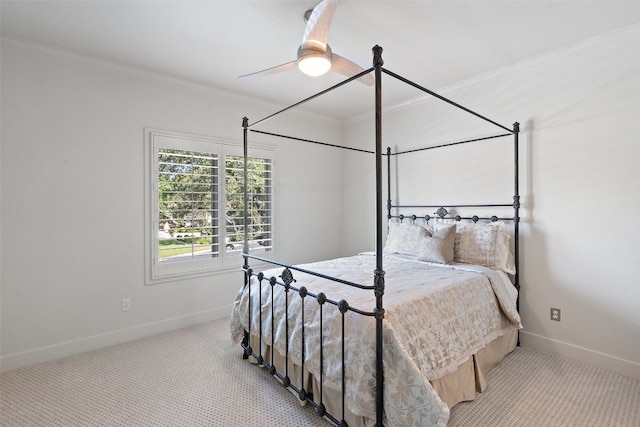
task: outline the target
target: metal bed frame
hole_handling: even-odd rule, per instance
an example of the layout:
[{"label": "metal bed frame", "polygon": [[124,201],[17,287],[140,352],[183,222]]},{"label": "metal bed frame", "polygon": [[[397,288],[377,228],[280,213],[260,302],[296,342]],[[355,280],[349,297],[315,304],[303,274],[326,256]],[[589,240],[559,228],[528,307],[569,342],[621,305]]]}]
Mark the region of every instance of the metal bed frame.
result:
[{"label": "metal bed frame", "polygon": [[[383,321],[385,313],[383,302],[385,287],[385,272],[383,268],[383,245],[384,227],[390,218],[415,220],[421,218],[427,221],[435,217],[399,214],[392,216],[392,209],[437,208],[436,214],[438,218],[450,218],[458,221],[463,220],[503,220],[514,221],[514,251],[516,271],[514,278],[514,286],[519,292],[519,212],[520,206],[518,161],[518,144],[519,126],[517,122],[510,129],[419,85],[383,68],[382,48],[377,45],[372,48],[373,60],[372,67],[333,86],[250,124],[247,116],[242,119],[244,151],[244,224],[248,224],[248,190],[247,186],[249,131],[294,140],[367,153],[375,155],[376,206],[376,267],[373,273],[373,285],[365,285],[331,277],[320,273],[249,254],[248,237],[248,227],[244,226],[243,267],[245,288],[254,275],[260,283],[260,300],[257,312],[260,317],[259,348],[256,353],[250,344],[251,331],[245,331],[242,346],[244,360],[253,357],[259,366],[265,366],[271,375],[277,377],[283,385],[298,394],[299,399],[312,405],[320,417],[325,417],[338,426],[346,426],[345,415],[345,365],[344,314],[348,311],[375,318],[376,344],[375,348],[376,362],[376,425],[383,426],[383,379]],[[513,217],[465,217],[450,214],[443,205],[393,205],[391,201],[391,157],[415,152],[497,138],[513,135],[514,141],[514,189],[513,202],[506,204],[473,204],[445,205],[449,208],[468,208],[513,207]],[[393,153],[388,147],[385,154],[382,150],[382,72],[498,127],[507,132],[497,135]],[[375,78],[375,151],[371,151],[282,135],[253,129],[262,122],[347,84],[371,72]],[[328,304],[336,306],[342,315],[342,417],[328,413],[323,402],[323,373],[322,332],[320,336],[320,353],[319,396],[315,396],[305,388],[304,377],[304,307],[306,298],[313,298],[320,306],[320,330],[322,331],[323,305]],[[266,362],[262,350],[262,317],[260,312],[263,281],[272,287],[271,297],[273,302],[273,287],[281,287],[285,293],[286,338],[287,344],[284,372],[278,372],[273,363],[274,339],[275,334],[271,333],[271,363]],[[366,291],[374,291],[376,307],[367,309],[353,307],[345,300],[336,301],[328,298],[324,293],[313,294],[303,286],[294,286],[293,271],[309,274]],[[288,371],[289,363],[288,299],[291,292],[297,293],[302,299],[301,313],[303,326],[302,331],[302,373],[299,385],[293,383]],[[261,272],[256,273],[249,265],[249,259],[284,268],[280,276],[267,277]],[[384,213],[382,158],[387,157],[387,188],[386,217]],[[252,308],[249,301],[249,328],[251,324]]]}]

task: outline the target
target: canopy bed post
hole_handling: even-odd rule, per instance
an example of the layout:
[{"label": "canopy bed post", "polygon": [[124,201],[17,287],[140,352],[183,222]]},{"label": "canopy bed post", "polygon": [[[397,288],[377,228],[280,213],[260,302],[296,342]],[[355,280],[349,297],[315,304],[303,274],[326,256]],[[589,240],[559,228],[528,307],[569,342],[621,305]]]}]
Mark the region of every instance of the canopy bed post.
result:
[{"label": "canopy bed post", "polygon": [[[244,263],[243,267],[245,271],[248,269],[248,256],[249,251],[248,244],[248,226],[247,228],[248,220],[248,125],[248,118],[244,117],[242,122],[243,130],[243,189],[243,226],[244,232],[243,253]],[[245,285],[248,283],[248,277],[245,273]]]},{"label": "canopy bed post", "polygon": [[376,321],[376,426],[383,426],[383,326],[382,321],[384,317],[383,298],[385,285],[384,281],[383,258],[383,216],[382,181],[382,102],[381,79],[381,68],[384,63],[381,56],[383,49],[377,45],[372,49],[374,56],[373,61],[375,80],[375,128],[376,147],[375,151],[376,163],[376,266],[374,282],[376,301],[375,315]]},{"label": "canopy bed post", "polygon": [[[248,244],[248,229],[247,225],[248,221],[248,141],[248,128],[249,126],[247,117],[243,117],[242,123],[243,131],[243,208],[244,233],[243,252],[243,257],[244,261],[243,265],[244,279],[244,288],[249,287],[249,296],[250,294],[250,287],[249,285],[252,273],[248,264],[248,255],[249,251]],[[242,344],[243,352],[243,359],[248,359],[252,351],[250,345],[250,331],[245,331]],[[251,310],[249,310],[249,317],[251,320]]]},{"label": "canopy bed post", "polygon": [[387,147],[386,153],[387,159],[387,220],[391,219],[392,200],[391,199],[391,147]]},{"label": "canopy bed post", "polygon": [[[520,289],[519,276],[520,272],[519,265],[519,220],[520,222],[519,213],[520,206],[519,183],[519,123],[515,122],[513,126],[514,142],[514,195],[513,199],[514,215],[514,248],[515,268],[514,285],[519,294]],[[519,311],[519,296],[516,300],[516,307]]]}]

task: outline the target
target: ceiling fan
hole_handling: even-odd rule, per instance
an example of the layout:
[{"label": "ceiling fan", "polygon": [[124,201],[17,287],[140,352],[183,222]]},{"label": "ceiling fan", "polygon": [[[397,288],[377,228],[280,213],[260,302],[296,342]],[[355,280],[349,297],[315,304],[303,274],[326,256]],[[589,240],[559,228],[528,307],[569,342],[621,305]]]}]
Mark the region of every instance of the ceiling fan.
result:
[{"label": "ceiling fan", "polygon": [[[357,64],[333,52],[327,43],[329,28],[339,0],[323,0],[312,9],[307,11],[304,16],[306,23],[304,35],[297,52],[297,59],[283,64],[256,72],[240,76],[238,78],[250,78],[282,72],[297,68],[305,74],[311,76],[320,76],[330,71],[350,77],[366,70]],[[357,79],[366,85],[373,85],[374,80],[371,74],[367,74]]]}]

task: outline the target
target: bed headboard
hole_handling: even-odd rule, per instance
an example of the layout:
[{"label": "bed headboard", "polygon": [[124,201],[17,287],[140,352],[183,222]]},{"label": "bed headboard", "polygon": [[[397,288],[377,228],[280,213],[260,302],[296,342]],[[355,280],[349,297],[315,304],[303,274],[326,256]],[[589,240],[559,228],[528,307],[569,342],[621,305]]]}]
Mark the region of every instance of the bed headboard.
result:
[{"label": "bed headboard", "polygon": [[[414,223],[418,221],[424,221],[427,225],[434,219],[444,219],[458,221],[471,221],[476,224],[480,221],[493,222],[500,221],[513,224],[513,230],[509,233],[512,237],[511,249],[514,256],[515,271],[513,275],[514,286],[520,291],[519,272],[519,212],[520,206],[519,183],[519,157],[518,146],[519,125],[516,121],[511,132],[488,137],[473,139],[399,152],[392,153],[389,146],[386,151],[387,163],[387,220],[396,219],[400,221],[410,220]],[[473,143],[507,136],[513,137],[513,200],[509,203],[473,204],[413,205],[392,204],[391,169],[391,160],[392,156],[434,149],[462,144]],[[507,211],[513,212],[509,216],[489,214],[460,214],[457,210],[461,210],[465,213],[474,210],[482,212],[498,211],[503,213]],[[519,309],[519,300],[517,304]]]}]

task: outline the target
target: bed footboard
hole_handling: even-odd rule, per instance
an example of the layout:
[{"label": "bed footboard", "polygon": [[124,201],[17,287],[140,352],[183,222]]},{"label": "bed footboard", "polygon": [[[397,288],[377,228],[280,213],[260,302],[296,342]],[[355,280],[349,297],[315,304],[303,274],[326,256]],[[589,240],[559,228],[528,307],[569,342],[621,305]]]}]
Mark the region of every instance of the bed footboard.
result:
[{"label": "bed footboard", "polygon": [[[374,317],[376,313],[352,307],[345,299],[336,300],[329,298],[324,292],[312,293],[304,286],[298,286],[291,270],[296,270],[338,283],[364,290],[373,290],[374,286],[366,286],[331,277],[315,272],[277,263],[284,267],[280,275],[267,277],[262,272],[256,273],[250,268],[244,269],[249,303],[249,330],[245,330],[241,345],[243,349],[243,359],[253,358],[258,365],[263,367],[283,385],[297,395],[300,401],[312,405],[319,416],[325,418],[337,426],[346,426],[347,410],[345,404],[345,313],[352,312],[362,316]],[[326,368],[324,327],[326,306],[335,306],[340,314],[340,339],[341,354],[340,367],[341,373],[339,392],[331,388],[332,404],[327,406],[324,372]],[[278,315],[275,310],[274,294],[282,291],[284,299],[284,353],[280,354],[276,349],[276,319]],[[306,348],[306,341],[312,339],[319,340],[319,370],[317,375],[312,375],[304,364],[307,359]],[[309,304],[316,304],[319,315],[319,336],[311,336],[306,326],[305,311],[309,312]],[[294,349],[290,347],[291,332],[289,328],[291,316],[298,316],[302,325],[299,348]],[[291,298],[300,298],[300,310],[297,314],[289,312]],[[257,283],[258,303],[252,304],[252,282]],[[300,357],[300,366],[295,365],[291,359],[291,354],[295,350]],[[266,303],[271,306],[265,317],[262,309]],[[251,330],[251,325],[257,322],[258,326],[257,330]],[[264,293],[271,301],[263,301]],[[265,321],[269,321],[271,325],[263,325]],[[266,287],[270,288],[269,292],[263,292]],[[253,257],[265,262],[268,260]],[[271,332],[265,333],[265,327]],[[262,319],[267,316],[270,320]]]}]

